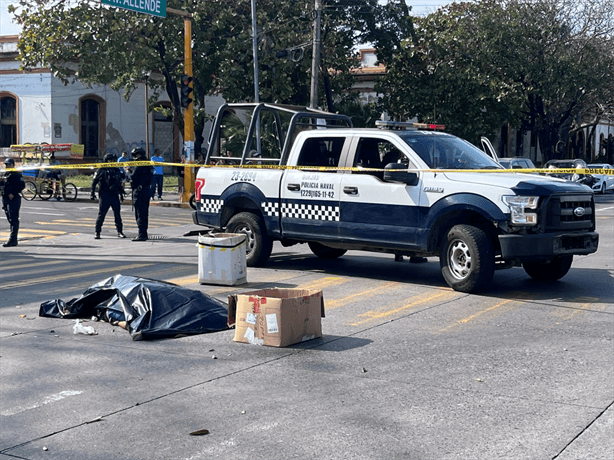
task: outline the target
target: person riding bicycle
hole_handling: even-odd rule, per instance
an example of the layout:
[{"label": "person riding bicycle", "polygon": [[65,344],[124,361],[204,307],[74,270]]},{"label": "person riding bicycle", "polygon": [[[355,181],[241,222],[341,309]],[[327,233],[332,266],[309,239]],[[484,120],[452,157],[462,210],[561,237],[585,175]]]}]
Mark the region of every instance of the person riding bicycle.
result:
[{"label": "person riding bicycle", "polygon": [[[65,184],[65,176],[62,170],[54,168],[47,172],[47,178],[52,181],[53,191],[53,196],[50,201],[66,201],[65,196],[65,192],[63,191]],[[56,159],[54,153],[51,153],[49,160],[49,166],[57,166],[61,165],[60,161]],[[62,195],[60,198],[60,193]]]}]

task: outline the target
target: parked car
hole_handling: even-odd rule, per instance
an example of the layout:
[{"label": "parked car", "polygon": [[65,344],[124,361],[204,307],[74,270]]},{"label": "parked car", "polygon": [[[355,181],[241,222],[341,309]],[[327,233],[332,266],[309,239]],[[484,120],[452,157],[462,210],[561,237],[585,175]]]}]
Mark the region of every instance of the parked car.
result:
[{"label": "parked car", "polygon": [[[610,190],[614,191],[614,175],[608,174],[610,175],[594,173],[593,176],[597,181],[592,185],[592,190],[603,194]],[[613,165],[607,164],[589,164],[588,167],[590,169],[600,169],[609,170],[610,172],[614,170]]]},{"label": "parked car", "polygon": [[506,169],[534,169],[536,168],[533,162],[529,158],[521,157],[512,157],[510,158],[499,158],[499,163]]},{"label": "parked car", "polygon": [[[580,159],[565,159],[561,160],[549,160],[544,166],[545,168],[553,170],[560,169],[587,169],[587,165],[585,161]],[[592,188],[597,179],[589,174],[567,173],[546,173],[547,175],[572,181],[586,185]]]}]

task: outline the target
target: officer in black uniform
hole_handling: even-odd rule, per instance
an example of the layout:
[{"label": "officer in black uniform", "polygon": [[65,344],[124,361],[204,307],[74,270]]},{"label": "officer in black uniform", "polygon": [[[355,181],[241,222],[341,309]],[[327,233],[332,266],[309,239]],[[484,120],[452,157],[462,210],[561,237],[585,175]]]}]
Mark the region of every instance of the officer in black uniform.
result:
[{"label": "officer in black uniform", "polygon": [[[17,171],[11,171],[2,178],[3,185],[2,198],[2,206],[5,212],[10,228],[10,233],[9,240],[1,245],[4,247],[12,247],[18,245],[19,213],[21,203],[21,199],[20,192],[26,187],[21,173]],[[7,158],[4,162],[6,169],[15,168],[15,161],[11,158]]]},{"label": "officer in black uniform", "polygon": [[[125,238],[123,231],[123,225],[120,212],[121,210],[120,197],[123,198],[122,175],[120,171],[121,168],[112,167],[108,168],[100,168],[95,171],[91,189],[91,199],[96,200],[95,192],[97,184],[99,187],[99,211],[95,225],[95,239],[100,239],[100,235],[103,223],[109,208],[113,210],[118,238]],[[116,163],[116,156],[110,153],[104,156],[104,163]]]},{"label": "officer in black uniform", "polygon": [[[132,172],[130,177],[132,192],[132,197],[138,231],[138,236],[131,241],[145,241],[149,238],[147,232],[148,226],[148,213],[151,194],[150,193],[150,187],[153,175],[153,166],[137,166]],[[134,161],[147,161],[145,150],[141,148],[132,149],[132,156]]]}]

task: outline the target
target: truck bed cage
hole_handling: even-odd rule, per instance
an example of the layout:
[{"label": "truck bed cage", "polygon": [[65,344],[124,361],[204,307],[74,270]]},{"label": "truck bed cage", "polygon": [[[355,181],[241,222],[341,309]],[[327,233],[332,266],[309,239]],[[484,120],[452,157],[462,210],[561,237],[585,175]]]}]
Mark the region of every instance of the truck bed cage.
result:
[{"label": "truck bed cage", "polygon": [[[353,126],[350,117],[304,107],[280,104],[260,103],[229,103],[219,107],[210,135],[205,164],[229,163],[235,165],[243,165],[248,162],[261,164],[282,165],[286,163],[291,146],[296,136],[297,131],[313,129],[349,128]],[[241,156],[234,155],[224,155],[221,151],[220,138],[224,126],[222,122],[226,114],[235,115],[242,111],[245,117],[250,117],[249,124],[242,149]],[[274,118],[273,136],[275,139],[277,148],[280,153],[279,157],[262,157],[261,128],[262,115],[269,112]],[[283,116],[290,119],[285,130]],[[255,149],[252,145],[255,140]]]}]

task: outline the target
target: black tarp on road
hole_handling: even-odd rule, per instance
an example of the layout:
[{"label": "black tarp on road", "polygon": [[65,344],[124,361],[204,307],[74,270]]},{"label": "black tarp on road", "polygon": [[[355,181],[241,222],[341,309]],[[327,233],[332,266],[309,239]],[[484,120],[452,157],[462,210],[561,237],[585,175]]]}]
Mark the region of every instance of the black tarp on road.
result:
[{"label": "black tarp on road", "polygon": [[38,316],[70,319],[85,318],[89,319],[95,316],[103,320],[126,321],[128,330],[133,340],[148,340],[213,332],[227,329],[227,305],[220,301],[199,291],[189,289],[161,281],[130,276],[116,275],[90,287],[79,297],[66,302],[60,299],[47,301],[41,304]]}]

